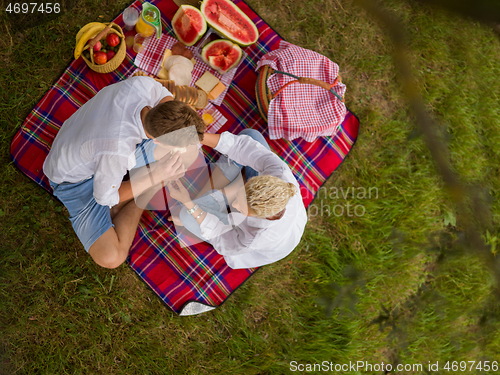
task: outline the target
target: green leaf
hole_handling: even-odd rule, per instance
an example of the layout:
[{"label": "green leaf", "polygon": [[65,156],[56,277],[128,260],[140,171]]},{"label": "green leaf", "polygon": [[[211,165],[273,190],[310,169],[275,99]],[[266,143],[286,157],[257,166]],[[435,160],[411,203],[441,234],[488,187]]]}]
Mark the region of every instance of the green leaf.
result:
[{"label": "green leaf", "polygon": [[444,225],[446,226],[450,225],[454,227],[456,226],[456,217],[454,213],[450,211],[445,211],[444,216]]}]

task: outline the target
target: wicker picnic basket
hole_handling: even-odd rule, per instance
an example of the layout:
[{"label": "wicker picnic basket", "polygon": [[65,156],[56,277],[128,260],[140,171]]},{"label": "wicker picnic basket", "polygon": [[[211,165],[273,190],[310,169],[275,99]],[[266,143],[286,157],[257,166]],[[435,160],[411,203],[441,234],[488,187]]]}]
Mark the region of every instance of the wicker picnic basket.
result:
[{"label": "wicker picnic basket", "polygon": [[[256,82],[256,99],[258,108],[261,115],[267,122],[268,118],[268,114],[270,101],[279,95],[284,88],[291,84],[297,83],[304,84],[311,84],[323,88],[337,97],[341,102],[344,99],[334,91],[333,88],[338,82],[342,82],[340,76],[338,76],[334,83],[330,84],[313,78],[303,77],[299,77],[295,75],[281,71],[277,71],[267,65],[263,65],[259,70]],[[295,79],[287,83],[273,94],[267,84],[268,78],[274,74],[280,74],[287,75]]]},{"label": "wicker picnic basket", "polygon": [[[107,27],[103,30],[87,44],[86,49],[88,48],[90,53],[90,60],[82,54],[82,58],[91,69],[99,73],[109,73],[115,70],[122,63],[125,58],[126,54],[126,47],[125,38],[121,27],[114,23],[107,23]],[[99,65],[94,63],[93,51],[93,47],[95,43],[105,37],[109,33],[115,33],[120,37],[121,41],[118,50],[111,60],[110,60],[104,64]]]}]

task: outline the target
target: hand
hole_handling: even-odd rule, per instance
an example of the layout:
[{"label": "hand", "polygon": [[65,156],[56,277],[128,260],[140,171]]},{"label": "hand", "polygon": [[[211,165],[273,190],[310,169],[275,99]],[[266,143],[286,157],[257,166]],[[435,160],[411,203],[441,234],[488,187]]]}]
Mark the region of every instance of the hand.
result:
[{"label": "hand", "polygon": [[188,191],[183,184],[179,181],[169,181],[166,185],[170,194],[171,197],[184,204],[190,201],[191,199],[190,195]]},{"label": "hand", "polygon": [[155,181],[169,181],[176,180],[183,176],[184,176],[186,169],[183,163],[179,153],[168,153],[158,161],[152,164],[151,165],[151,171],[153,175]]},{"label": "hand", "polygon": [[167,220],[170,222],[172,222],[176,227],[179,226],[184,226],[183,223],[178,216],[169,216]]}]

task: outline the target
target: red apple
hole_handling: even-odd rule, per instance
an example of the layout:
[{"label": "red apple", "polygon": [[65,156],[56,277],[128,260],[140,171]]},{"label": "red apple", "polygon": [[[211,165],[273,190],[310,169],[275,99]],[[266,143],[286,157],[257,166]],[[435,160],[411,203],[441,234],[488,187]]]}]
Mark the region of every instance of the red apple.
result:
[{"label": "red apple", "polygon": [[106,37],[106,41],[109,46],[113,47],[118,45],[119,43],[120,45],[120,39],[118,35],[113,33],[109,33]]},{"label": "red apple", "polygon": [[107,58],[108,61],[112,59],[115,55],[115,52],[111,50],[109,50],[106,52]]},{"label": "red apple", "polygon": [[94,61],[97,65],[101,65],[106,63],[107,61],[107,55],[106,53],[101,51],[98,51],[94,53]]},{"label": "red apple", "polygon": [[97,52],[98,51],[100,51],[102,47],[102,43],[99,41],[98,41],[94,44],[93,49],[93,50]]}]

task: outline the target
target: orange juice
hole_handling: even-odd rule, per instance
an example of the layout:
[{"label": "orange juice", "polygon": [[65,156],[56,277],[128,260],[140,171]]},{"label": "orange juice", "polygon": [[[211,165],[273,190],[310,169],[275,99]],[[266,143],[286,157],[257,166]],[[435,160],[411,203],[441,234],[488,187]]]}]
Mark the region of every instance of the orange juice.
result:
[{"label": "orange juice", "polygon": [[135,26],[135,31],[145,37],[149,37],[153,35],[156,31],[155,27],[145,22],[147,21],[145,20],[150,21],[147,17],[151,18],[147,13],[145,17],[141,12],[141,15],[138,20]]},{"label": "orange juice", "polygon": [[151,36],[156,33],[156,37],[160,39],[162,30],[161,19],[161,13],[157,7],[145,1],[142,5],[142,10],[135,26],[136,32],[146,38]]}]

